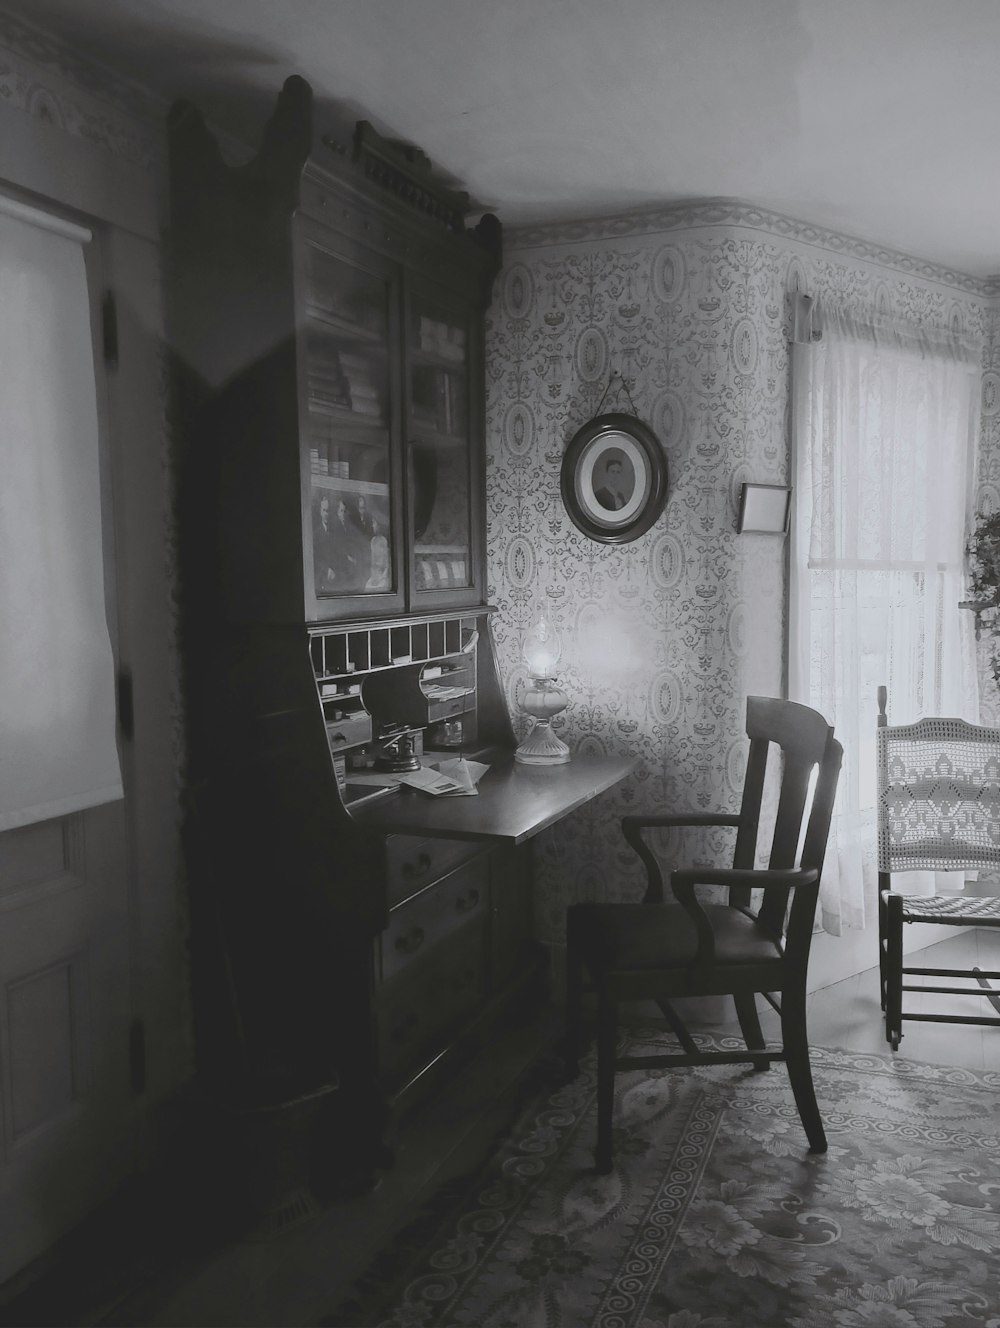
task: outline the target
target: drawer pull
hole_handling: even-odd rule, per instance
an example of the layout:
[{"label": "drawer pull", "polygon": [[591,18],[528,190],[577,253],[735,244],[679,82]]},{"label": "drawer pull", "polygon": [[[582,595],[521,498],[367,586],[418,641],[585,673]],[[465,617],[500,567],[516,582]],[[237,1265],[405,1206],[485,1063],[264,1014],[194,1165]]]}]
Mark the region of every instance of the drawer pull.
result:
[{"label": "drawer pull", "polygon": [[457,913],[464,914],[472,910],[478,905],[480,898],[480,893],[478,889],[473,888],[458,897],[455,901],[455,909]]},{"label": "drawer pull", "polygon": [[342,744],[347,742],[347,736],[344,732],[334,731],[329,734],[331,742],[335,744]]},{"label": "drawer pull", "polygon": [[401,869],[401,873],[404,878],[411,879],[426,874],[432,864],[432,860],[430,855],[422,852],[417,857],[415,862],[408,862],[404,863]]},{"label": "drawer pull", "polygon": [[418,926],[414,926],[408,931],[398,937],[395,942],[395,947],[400,953],[408,955],[415,953],[423,943],[425,938],[424,930]]}]

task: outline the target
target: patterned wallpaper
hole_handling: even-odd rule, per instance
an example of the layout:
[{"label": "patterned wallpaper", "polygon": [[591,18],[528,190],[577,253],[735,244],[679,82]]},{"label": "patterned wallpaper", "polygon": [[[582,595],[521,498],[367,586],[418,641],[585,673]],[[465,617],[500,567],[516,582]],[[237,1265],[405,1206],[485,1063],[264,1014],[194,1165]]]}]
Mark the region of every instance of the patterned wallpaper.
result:
[{"label": "patterned wallpaper", "polygon": [[150,93],[75,51],[68,43],[0,7],[0,96],[4,103],[54,127],[108,151],[113,156],[152,171],[159,168],[164,158],[163,127],[167,108]]},{"label": "patterned wallpaper", "polygon": [[[500,666],[514,714],[526,680],[519,647],[541,596],[564,641],[560,677],[570,704],[556,724],[578,750],[635,754],[640,762],[635,776],[544,836],[537,849],[537,932],[544,942],[562,944],[565,907],[576,899],[635,898],[643,877],[617,826],[622,812],[636,806],[672,810],[736,810],[743,777],[745,695],[782,693],[786,541],[776,536],[735,534],[736,503],[742,481],[787,482],[790,292],[830,293],[861,311],[874,308],[986,337],[983,500],[1000,506],[1000,377],[997,370],[997,318],[989,284],[736,203],[723,201],[597,222],[508,231],[505,267],[498,278],[487,328],[489,587]],[[576,429],[600,409],[630,410],[628,398],[661,439],[669,466],[669,494],[664,514],[648,533],[625,547],[604,546],[585,538],[563,510],[559,487],[561,455]],[[689,830],[659,845],[667,865],[731,850],[728,839]],[[612,391],[600,406],[613,372],[623,375],[630,392]]]}]

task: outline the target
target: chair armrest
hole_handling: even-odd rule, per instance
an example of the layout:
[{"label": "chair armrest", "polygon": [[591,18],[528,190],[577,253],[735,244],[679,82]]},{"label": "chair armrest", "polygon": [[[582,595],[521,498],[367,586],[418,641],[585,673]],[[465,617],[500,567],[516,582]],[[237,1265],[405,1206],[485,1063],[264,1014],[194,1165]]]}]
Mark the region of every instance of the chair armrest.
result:
[{"label": "chair armrest", "polygon": [[752,888],[765,888],[769,886],[789,887],[810,885],[820,878],[817,868],[801,869],[733,869],[703,868],[682,868],[671,872],[671,885],[681,884],[686,889],[697,884],[706,884],[730,886],[746,885]]},{"label": "chair armrest", "polygon": [[670,878],[671,889],[676,900],[690,916],[696,927],[697,936],[696,967],[709,967],[715,960],[715,940],[710,921],[695,892],[696,885],[745,886],[756,888],[779,887],[784,889],[815,884],[819,878],[818,869],[742,869],[684,868],[672,872]]},{"label": "chair armrest", "polygon": [[660,828],[684,826],[739,826],[740,816],[727,814],[633,814],[625,814],[621,822],[624,838],[644,863],[647,876],[647,887],[643,903],[661,903],[663,899],[663,881],[658,862],[643,838],[642,831],[647,828]]}]

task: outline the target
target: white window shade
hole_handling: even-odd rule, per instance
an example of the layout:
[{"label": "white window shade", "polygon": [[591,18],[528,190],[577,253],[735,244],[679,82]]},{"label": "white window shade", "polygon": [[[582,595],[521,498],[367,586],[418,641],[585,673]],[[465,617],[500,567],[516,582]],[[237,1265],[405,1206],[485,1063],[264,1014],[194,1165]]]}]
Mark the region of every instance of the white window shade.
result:
[{"label": "white window shade", "polygon": [[0,657],[0,830],[81,810],[122,797],[121,769],[116,742],[114,667],[105,611],[101,498],[96,392],[89,301],[82,244],[88,232],[0,200]]}]

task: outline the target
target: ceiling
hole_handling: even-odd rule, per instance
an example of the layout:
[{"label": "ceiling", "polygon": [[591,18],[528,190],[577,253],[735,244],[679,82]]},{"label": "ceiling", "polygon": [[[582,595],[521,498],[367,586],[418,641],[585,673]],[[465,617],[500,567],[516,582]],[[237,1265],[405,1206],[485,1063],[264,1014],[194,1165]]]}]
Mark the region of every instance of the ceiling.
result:
[{"label": "ceiling", "polygon": [[996,144],[1000,113],[1000,4],[991,0],[644,0],[390,0],[2,0],[7,8],[68,37],[72,43],[169,100],[181,95],[195,100],[215,123],[253,143],[284,77],[300,72],[333,112],[370,120],[384,133],[417,143],[442,173],[466,187],[478,207],[495,211],[505,224],[589,217],[713,196],[739,199],[982,277],[1000,274],[1000,166]]}]

